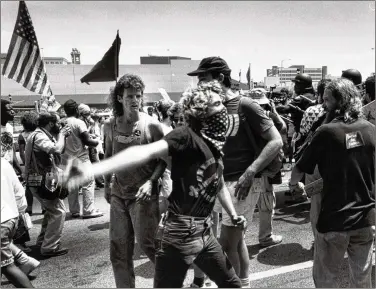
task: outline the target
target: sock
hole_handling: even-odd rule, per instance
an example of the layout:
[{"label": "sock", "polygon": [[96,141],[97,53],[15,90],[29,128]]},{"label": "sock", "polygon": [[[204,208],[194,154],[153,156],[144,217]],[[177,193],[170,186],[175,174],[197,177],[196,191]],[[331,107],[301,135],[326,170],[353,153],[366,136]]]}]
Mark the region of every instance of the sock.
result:
[{"label": "sock", "polygon": [[245,278],[240,278],[242,288],[249,288],[250,284],[250,282],[249,277]]},{"label": "sock", "polygon": [[200,278],[194,277],[193,283],[200,287],[203,287],[204,283],[204,279],[206,278]]}]

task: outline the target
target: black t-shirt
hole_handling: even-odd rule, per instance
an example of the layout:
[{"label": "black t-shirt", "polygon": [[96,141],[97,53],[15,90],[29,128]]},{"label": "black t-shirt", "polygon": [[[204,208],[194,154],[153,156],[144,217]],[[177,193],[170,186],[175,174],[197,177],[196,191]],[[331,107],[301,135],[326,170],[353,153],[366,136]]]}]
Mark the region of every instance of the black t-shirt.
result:
[{"label": "black t-shirt", "polygon": [[169,208],[173,213],[198,217],[206,217],[211,214],[217,194],[219,184],[223,171],[223,166],[221,158],[218,152],[211,150],[207,142],[202,138],[188,126],[182,126],[176,128],[164,137],[169,147],[169,155],[172,159],[171,164],[171,178],[173,182],[173,186],[172,191],[169,197]]},{"label": "black t-shirt", "polygon": [[[226,142],[223,148],[224,175],[225,181],[230,181],[235,180],[240,177],[256,158],[255,152],[247,134],[246,129],[244,128],[239,116],[239,97],[236,97],[225,103],[229,116],[229,128]],[[265,142],[260,136],[274,125],[272,120],[266,116],[265,111],[258,103],[250,98],[243,97],[241,111],[246,117],[247,122],[256,139],[257,145],[261,148],[265,146]]]},{"label": "black t-shirt", "polygon": [[324,183],[321,208],[317,225],[317,230],[322,233],[333,231],[345,231],[358,229],[376,224],[375,223],[375,140],[376,131],[375,126],[365,120],[358,120],[352,123],[347,124],[342,121],[336,120],[328,124],[321,126],[316,132],[310,144],[306,149],[296,165],[302,171],[312,175],[317,164]]}]

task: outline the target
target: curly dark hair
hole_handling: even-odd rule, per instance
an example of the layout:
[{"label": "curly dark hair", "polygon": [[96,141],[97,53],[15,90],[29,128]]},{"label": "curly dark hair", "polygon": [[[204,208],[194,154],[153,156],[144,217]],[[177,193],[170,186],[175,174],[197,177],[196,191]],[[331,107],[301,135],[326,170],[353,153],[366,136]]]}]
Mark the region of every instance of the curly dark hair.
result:
[{"label": "curly dark hair", "polygon": [[35,130],[37,128],[38,124],[38,114],[34,111],[29,111],[24,114],[21,119],[21,123],[23,127],[26,132],[31,132]]},{"label": "curly dark hair", "polygon": [[38,127],[44,127],[50,122],[57,123],[59,117],[57,113],[53,112],[42,112],[39,114],[38,121]]},{"label": "curly dark hair", "polygon": [[173,101],[171,101],[163,99],[161,100],[159,100],[156,105],[156,108],[161,115],[163,120],[169,117],[168,113],[169,109],[173,106],[175,102]]},{"label": "curly dark hair", "polygon": [[118,101],[117,97],[123,95],[125,89],[132,88],[136,89],[140,89],[143,95],[143,93],[145,89],[145,85],[140,76],[132,74],[124,74],[118,81],[115,87],[111,87],[110,89],[109,102],[110,107],[112,107],[114,116],[122,116],[124,113],[122,104]]}]

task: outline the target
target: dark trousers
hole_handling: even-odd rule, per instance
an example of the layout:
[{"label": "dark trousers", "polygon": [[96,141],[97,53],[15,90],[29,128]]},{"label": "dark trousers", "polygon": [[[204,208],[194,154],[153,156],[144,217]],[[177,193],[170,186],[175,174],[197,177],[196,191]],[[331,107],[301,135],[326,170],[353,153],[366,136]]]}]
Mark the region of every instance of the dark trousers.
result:
[{"label": "dark trousers", "polygon": [[27,187],[25,190],[25,194],[27,202],[27,206],[28,206],[26,211],[28,212],[32,212],[33,202],[34,198],[32,193],[31,192]]},{"label": "dark trousers", "polygon": [[212,280],[216,283],[219,288],[241,288],[241,283],[232,266],[219,243],[213,234],[211,228],[212,222],[210,218],[197,218],[188,216],[178,215],[167,212],[165,217],[161,220],[156,237],[156,263],[154,281],[154,288],[182,288],[184,279],[189,268],[194,263]]}]

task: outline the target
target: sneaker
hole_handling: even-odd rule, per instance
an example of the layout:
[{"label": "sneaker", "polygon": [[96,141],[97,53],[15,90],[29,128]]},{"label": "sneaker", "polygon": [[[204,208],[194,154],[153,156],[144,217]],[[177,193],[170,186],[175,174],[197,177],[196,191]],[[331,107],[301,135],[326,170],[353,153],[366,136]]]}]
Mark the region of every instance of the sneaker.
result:
[{"label": "sneaker", "polygon": [[270,238],[266,241],[264,241],[260,242],[260,246],[263,248],[264,248],[278,244],[282,242],[283,237],[280,235],[276,235],[272,234]]},{"label": "sneaker", "polygon": [[99,211],[100,210],[96,210],[94,211],[90,214],[84,214],[82,217],[83,219],[94,218],[100,217],[104,215],[104,213]]},{"label": "sneaker", "polygon": [[68,253],[68,249],[64,248],[61,248],[59,245],[55,250],[48,252],[42,253],[41,251],[41,256],[46,257],[52,257],[64,255]]},{"label": "sneaker", "polygon": [[25,263],[21,265],[18,265],[18,266],[21,270],[22,271],[27,275],[28,275],[40,265],[40,262],[37,260],[29,256],[29,260]]}]

